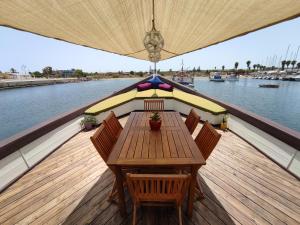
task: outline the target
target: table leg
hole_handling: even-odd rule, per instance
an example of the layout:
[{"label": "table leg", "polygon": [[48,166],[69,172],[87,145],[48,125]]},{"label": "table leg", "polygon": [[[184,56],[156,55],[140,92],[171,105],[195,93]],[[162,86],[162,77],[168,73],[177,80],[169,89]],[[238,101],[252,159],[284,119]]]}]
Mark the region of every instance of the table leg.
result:
[{"label": "table leg", "polygon": [[123,217],[126,216],[126,212],[125,199],[124,194],[123,181],[123,177],[122,172],[120,167],[114,167],[113,169],[115,173],[117,186],[119,200],[118,198],[118,204],[120,212]]},{"label": "table leg", "polygon": [[189,192],[188,201],[188,217],[190,218],[192,217],[193,207],[193,201],[195,192],[195,188],[197,176],[198,168],[196,167],[191,167],[191,180]]}]

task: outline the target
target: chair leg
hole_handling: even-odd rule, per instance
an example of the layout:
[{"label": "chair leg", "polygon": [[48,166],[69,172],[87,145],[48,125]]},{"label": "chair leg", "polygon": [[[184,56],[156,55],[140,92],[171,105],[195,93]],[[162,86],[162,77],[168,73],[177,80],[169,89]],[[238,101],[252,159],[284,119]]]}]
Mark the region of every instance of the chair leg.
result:
[{"label": "chair leg", "polygon": [[196,190],[196,191],[199,197],[199,201],[201,199],[204,199],[204,195],[203,190],[201,186],[201,181],[200,183],[199,175],[197,175],[196,184],[196,188],[195,186]]},{"label": "chair leg", "polygon": [[[114,198],[118,198],[117,183],[115,178],[114,180],[113,186],[112,190],[109,195],[108,200],[108,201],[117,203],[117,200]],[[125,182],[123,184],[124,187],[127,186]]]},{"label": "chair leg", "polygon": [[136,225],[136,204],[133,204],[133,225]]},{"label": "chair leg", "polygon": [[114,179],[113,187],[111,192],[108,198],[108,201],[114,201],[114,197],[115,198],[117,194],[116,185],[116,180]]},{"label": "chair leg", "polygon": [[182,225],[182,213],[181,206],[178,206],[178,214],[179,220],[179,224]]}]

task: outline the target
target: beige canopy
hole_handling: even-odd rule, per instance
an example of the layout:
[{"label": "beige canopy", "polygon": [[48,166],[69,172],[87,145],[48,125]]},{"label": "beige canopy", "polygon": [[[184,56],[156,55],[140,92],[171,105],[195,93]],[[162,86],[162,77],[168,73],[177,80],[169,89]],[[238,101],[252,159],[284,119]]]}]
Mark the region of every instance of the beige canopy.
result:
[{"label": "beige canopy", "polygon": [[[152,0],[0,0],[0,25],[14,28],[65,41],[89,47],[132,57],[148,60],[148,54],[143,45],[143,40],[146,31],[151,30],[152,8]],[[156,29],[160,31],[164,39],[164,47],[160,58],[165,59],[203,48],[274,24],[300,16],[300,0],[155,0],[155,19]]]}]

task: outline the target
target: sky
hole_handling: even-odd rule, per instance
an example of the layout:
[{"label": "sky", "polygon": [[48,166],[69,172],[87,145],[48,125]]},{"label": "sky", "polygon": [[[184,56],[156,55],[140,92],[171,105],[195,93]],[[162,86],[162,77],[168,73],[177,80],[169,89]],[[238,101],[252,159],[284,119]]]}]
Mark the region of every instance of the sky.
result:
[{"label": "sky", "polygon": [[[89,72],[128,71],[147,71],[153,64],[147,61],[135,59],[85,47],[32,34],[0,26],[0,71],[9,71],[11,67],[19,71],[25,70],[30,71],[40,71],[47,66],[52,66],[53,69],[69,69],[74,68]],[[191,69],[194,67],[204,69],[221,68],[223,64],[227,68],[233,68],[235,62],[239,62],[239,68],[246,68],[246,61],[249,60],[254,64],[265,64],[276,55],[278,63],[280,57],[285,58],[286,52],[289,45],[290,47],[288,57],[294,59],[294,56],[300,43],[300,18],[281,23],[271,27],[267,28],[200,50],[170,59],[159,62],[157,68],[161,70],[179,70],[183,59],[185,69]],[[300,62],[300,50],[297,59]]]}]

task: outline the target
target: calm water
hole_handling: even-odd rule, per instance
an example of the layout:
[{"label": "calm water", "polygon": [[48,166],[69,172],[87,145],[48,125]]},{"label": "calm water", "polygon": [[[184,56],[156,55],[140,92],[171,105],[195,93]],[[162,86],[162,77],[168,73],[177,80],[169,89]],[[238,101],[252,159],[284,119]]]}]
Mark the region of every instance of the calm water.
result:
[{"label": "calm water", "polygon": [[[300,131],[300,82],[296,82],[273,80],[245,79],[241,79],[235,82],[212,82],[207,79],[195,79],[195,89],[202,93],[216,98],[225,102],[234,104],[262,116],[270,119],[287,127]],[[258,84],[279,84],[280,88],[259,88]]]},{"label": "calm water", "polygon": [[[5,90],[0,90],[0,140],[8,137],[33,126],[52,117],[97,100],[131,84],[138,81],[138,79],[117,79],[115,80],[106,80],[67,84]],[[300,82],[294,82],[272,81],[248,79],[242,79],[237,82],[229,82],[219,83],[211,82],[206,79],[195,79],[195,89],[202,93],[219,99],[226,102],[234,104],[275,121],[293,129],[300,131]],[[258,88],[260,83],[276,83],[280,84],[280,88],[276,89]]]},{"label": "calm water", "polygon": [[64,84],[45,86],[24,88],[5,90],[0,90],[0,140],[11,136],[19,132],[31,127],[52,117],[95,101],[125,87],[130,85],[138,81],[138,79],[117,79],[113,80],[105,80],[75,83]]}]

